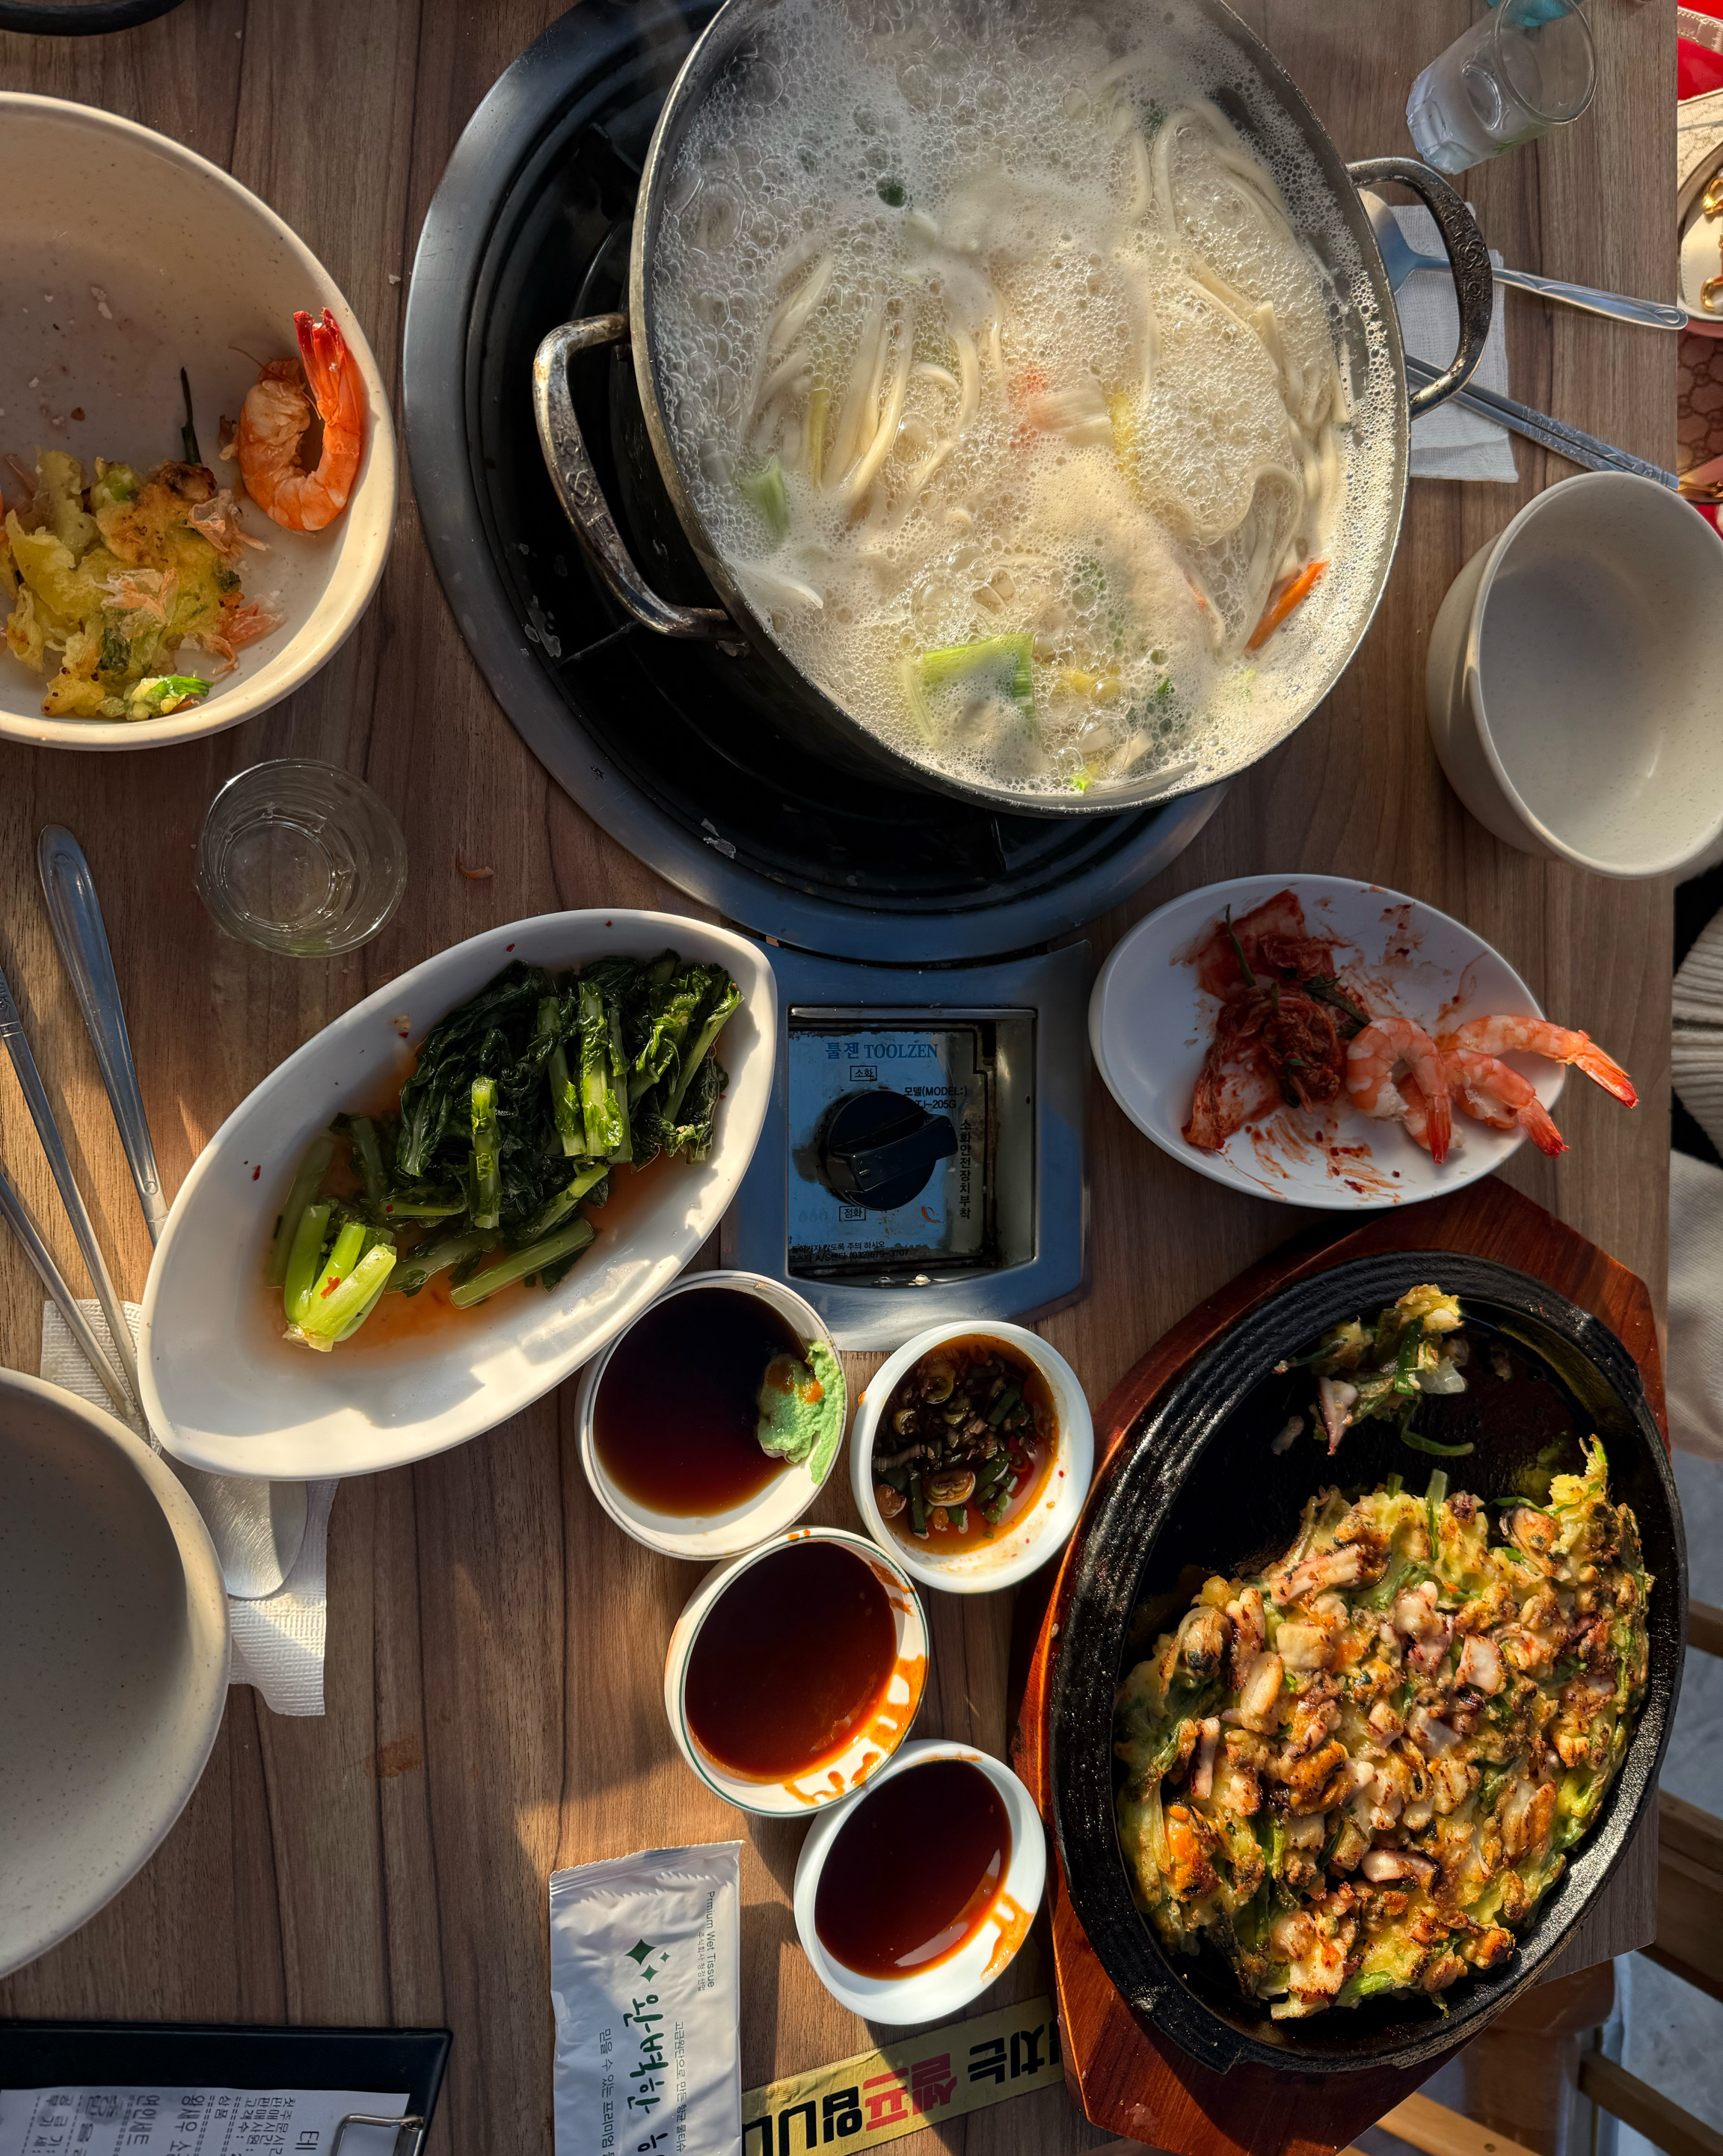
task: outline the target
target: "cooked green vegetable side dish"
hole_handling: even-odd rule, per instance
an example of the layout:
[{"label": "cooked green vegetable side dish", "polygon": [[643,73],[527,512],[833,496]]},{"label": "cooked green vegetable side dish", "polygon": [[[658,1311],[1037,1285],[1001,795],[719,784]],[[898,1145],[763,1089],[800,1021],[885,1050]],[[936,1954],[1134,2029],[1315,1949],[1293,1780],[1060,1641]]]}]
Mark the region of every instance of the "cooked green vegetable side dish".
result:
[{"label": "cooked green vegetable side dish", "polygon": [[1250,1577],[1208,1579],[1180,1622],[1125,1679],[1115,1708],[1119,1828],[1136,1897],[1169,1949],[1192,1953],[1207,1940],[1225,1957],[1244,1993],[1289,2020],[1393,1991],[1438,1994],[1467,1971],[1500,1964],[1595,1817],[1623,1757],[1647,1682],[1649,1589],[1633,1512],[1609,1500],[1603,1447],[1591,1441],[1582,1474],[1532,1472],[1547,1488],[1503,1502],[1449,1492],[1444,1469],[1416,1496],[1397,1476],[1356,1501],[1326,1490],[1306,1507],[1297,1538],[1279,1562]]},{"label": "cooked green vegetable side dish", "polygon": [[[615,1168],[643,1169],[662,1152],[693,1163],[709,1157],[725,1077],[714,1045],[741,997],[722,967],[682,963],[669,950],[649,962],[609,957],[562,977],[516,962],[435,1028],[421,1045],[394,1116],[344,1116],[307,1151],[275,1227],[267,1279],[281,1290],[290,1339],[326,1351],[353,1337],[387,1291],[413,1295],[447,1271],[454,1305],[465,1308],[521,1280],[552,1290],[597,1235],[581,1208],[604,1204]],[[351,1189],[332,1190],[343,1137]]]}]

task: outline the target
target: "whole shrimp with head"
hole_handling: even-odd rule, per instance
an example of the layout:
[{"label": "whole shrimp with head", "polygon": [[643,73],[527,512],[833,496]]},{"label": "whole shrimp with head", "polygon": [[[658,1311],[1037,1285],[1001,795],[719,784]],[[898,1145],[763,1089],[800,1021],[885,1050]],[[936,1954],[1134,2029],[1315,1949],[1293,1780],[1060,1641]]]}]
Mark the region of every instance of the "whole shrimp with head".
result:
[{"label": "whole shrimp with head", "polygon": [[[269,361],[242,406],[233,448],[247,491],[268,518],[285,530],[310,533],[324,529],[343,512],[356,479],[365,444],[366,392],[359,368],[331,313],[326,308],[320,324],[301,310],[294,316],[302,362]],[[312,399],[322,426],[321,453],[314,468],[301,462],[301,446],[312,423]]]}]

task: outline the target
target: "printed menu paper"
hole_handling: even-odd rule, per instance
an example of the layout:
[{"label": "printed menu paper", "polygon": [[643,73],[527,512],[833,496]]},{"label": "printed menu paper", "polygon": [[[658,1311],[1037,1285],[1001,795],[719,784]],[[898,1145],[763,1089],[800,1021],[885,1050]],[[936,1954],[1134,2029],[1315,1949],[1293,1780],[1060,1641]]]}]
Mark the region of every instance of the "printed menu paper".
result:
[{"label": "printed menu paper", "polygon": [[[407,2095],[349,2091],[259,2090],[61,2087],[30,2090],[0,2090],[0,2156],[329,2156],[339,2121],[352,2112],[399,2120],[407,2111]],[[341,2138],[340,2156],[397,2156],[397,2128],[351,2124]]]}]

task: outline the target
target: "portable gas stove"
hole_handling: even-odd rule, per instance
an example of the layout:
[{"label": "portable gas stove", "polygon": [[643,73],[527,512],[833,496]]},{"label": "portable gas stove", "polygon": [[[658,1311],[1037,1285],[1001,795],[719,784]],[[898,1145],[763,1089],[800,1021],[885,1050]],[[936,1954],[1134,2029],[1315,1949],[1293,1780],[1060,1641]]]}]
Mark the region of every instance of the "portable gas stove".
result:
[{"label": "portable gas stove", "polygon": [[[680,889],[769,941],[785,1006],[776,1109],[725,1240],[732,1261],[795,1281],[850,1346],[890,1343],[951,1312],[999,1315],[1043,1307],[1080,1291],[1083,1273],[1083,1111],[1089,1068],[1083,1004],[1087,947],[1023,958],[1126,898],[1172,861],[1213,812],[1221,788],[1108,819],[1008,815],[837,770],[801,744],[794,711],[761,662],[742,654],[657,637],[623,617],[588,569],[544,470],[531,410],[531,364],[540,339],[562,321],[624,306],[633,203],[657,110],[715,0],[582,0],[504,73],[464,131],[425,218],[404,323],[403,393],[408,444],[426,538],[462,633],[510,720],[559,783],[611,834]],[[625,350],[585,359],[572,382],[582,428],[627,541],[666,597],[696,604],[712,599],[658,481]]]},{"label": "portable gas stove", "polygon": [[1084,1166],[1090,946],[1083,941],[1044,954],[973,967],[912,971],[849,964],[778,948],[771,952],[781,998],[773,1097],[761,1142],[722,1232],[725,1263],[784,1279],[818,1308],[841,1348],[895,1348],[929,1324],[1042,1312],[1083,1292],[1088,1201]]}]

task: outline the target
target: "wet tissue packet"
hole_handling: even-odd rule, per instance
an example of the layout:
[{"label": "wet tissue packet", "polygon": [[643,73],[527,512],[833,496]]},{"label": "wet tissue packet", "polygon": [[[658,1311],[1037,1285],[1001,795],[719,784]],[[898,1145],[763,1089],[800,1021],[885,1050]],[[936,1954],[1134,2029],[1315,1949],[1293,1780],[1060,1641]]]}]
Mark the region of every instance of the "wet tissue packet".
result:
[{"label": "wet tissue packet", "polygon": [[739,1842],[651,1851],[556,1871],[550,1876],[551,1989],[556,2026],[553,2071],[553,2112],[556,2156],[739,2156],[741,2128],[739,2035]]}]

